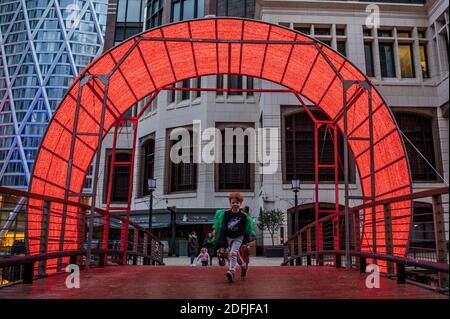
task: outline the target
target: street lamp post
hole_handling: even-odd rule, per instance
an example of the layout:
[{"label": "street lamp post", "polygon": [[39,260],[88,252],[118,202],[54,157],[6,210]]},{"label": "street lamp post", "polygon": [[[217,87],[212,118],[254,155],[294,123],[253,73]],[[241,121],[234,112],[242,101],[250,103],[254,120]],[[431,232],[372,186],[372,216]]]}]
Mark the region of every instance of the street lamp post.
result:
[{"label": "street lamp post", "polygon": [[300,180],[296,179],[291,181],[292,189],[294,193],[295,197],[294,216],[294,229],[293,233],[295,234],[298,230],[299,217],[298,216],[298,208],[297,210],[298,204],[298,193],[300,189]]},{"label": "street lamp post", "polygon": [[156,188],[156,180],[151,178],[149,178],[148,181],[148,189],[150,197],[149,200],[149,214],[148,227],[150,234],[152,231],[152,222],[153,204],[153,192]]}]

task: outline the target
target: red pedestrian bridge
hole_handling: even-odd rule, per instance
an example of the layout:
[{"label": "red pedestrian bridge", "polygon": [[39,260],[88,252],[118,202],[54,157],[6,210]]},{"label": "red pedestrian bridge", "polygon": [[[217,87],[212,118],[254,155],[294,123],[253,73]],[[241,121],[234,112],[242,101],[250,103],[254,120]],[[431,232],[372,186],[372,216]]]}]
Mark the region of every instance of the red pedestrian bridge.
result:
[{"label": "red pedestrian bridge", "polygon": [[[436,260],[439,255],[436,250],[433,258],[430,254],[402,257],[361,252],[352,241],[352,251],[334,250],[332,245],[336,238],[334,234],[327,231],[327,224],[332,216],[318,220],[322,231],[321,245],[325,248],[316,253],[314,244],[315,222],[300,230],[285,243],[283,262],[278,266],[250,266],[249,278],[241,278],[237,272],[235,282],[229,283],[225,276],[225,268],[217,266],[209,267],[165,266],[164,262],[163,245],[155,236],[131,221],[128,231],[127,250],[124,257],[119,245],[105,249],[92,246],[90,266],[86,268],[87,250],[83,249],[31,255],[25,250],[20,253],[12,251],[0,259],[0,299],[18,298],[47,299],[87,298],[164,299],[240,299],[301,299],[305,298],[360,299],[448,299],[448,264]],[[369,288],[366,283],[373,274],[366,271],[369,263],[379,263],[385,261],[386,268],[380,266],[381,274],[378,288]],[[0,187],[0,192],[5,199],[9,195],[39,198],[49,202],[60,202],[60,199]],[[67,288],[66,281],[70,274],[64,270],[70,264],[79,266],[80,288]],[[448,187],[412,194],[407,197],[413,199],[430,197],[439,198],[448,193]],[[124,218],[111,213],[109,219],[120,222]],[[88,205],[77,203],[69,203],[88,210]],[[97,214],[107,214],[102,209],[96,209]],[[238,289],[222,289],[234,284]],[[355,208],[351,211],[362,211],[364,207]],[[80,248],[85,243],[80,236]],[[351,232],[352,239],[358,232]],[[389,206],[390,202],[386,201],[384,205]],[[391,201],[406,199],[402,197]],[[339,212],[337,218],[345,213]],[[57,271],[59,261],[61,270]],[[4,200],[3,207],[8,203]],[[350,260],[350,265],[345,263]]]},{"label": "red pedestrian bridge", "polygon": [[[273,93],[293,95],[315,125],[315,171],[314,222],[299,230],[284,243],[284,262],[278,267],[254,268],[248,280],[234,283],[243,287],[239,293],[247,297],[289,298],[330,297],[368,298],[441,297],[439,293],[408,284],[408,280],[444,292],[448,290],[448,230],[445,226],[445,206],[448,202],[448,187],[413,193],[409,164],[401,133],[387,104],[367,76],[343,56],[318,40],[284,27],[260,21],[235,18],[208,18],[170,24],[141,33],[105,52],[82,71],[69,88],[52,119],[40,146],[27,192],[0,187],[2,210],[9,210],[11,216],[3,226],[0,265],[1,284],[0,297],[16,296],[34,298],[99,297],[103,285],[114,289],[103,290],[104,297],[137,297],[148,298],[205,296],[194,285],[200,269],[164,267],[163,244],[151,231],[134,222],[131,212],[136,141],[139,119],[161,90],[182,90]],[[129,165],[130,175],[127,205],[119,208],[111,206],[112,173],[107,182],[105,209],[96,207],[99,197],[97,190],[103,139],[113,127],[114,137],[111,154],[110,171],[117,165]],[[281,89],[179,88],[173,84],[192,78],[220,74],[251,76],[276,83]],[[414,247],[411,240],[419,230],[424,237],[428,228],[413,229],[412,212],[417,199],[427,203],[433,208],[425,212],[432,218],[424,220],[434,229],[426,247]],[[320,170],[334,170],[335,201],[332,209],[321,210],[319,196]],[[115,155],[118,131],[123,125],[132,128],[132,156],[129,162],[118,162]],[[82,288],[69,291],[63,287],[65,267],[69,264],[81,267]],[[321,163],[319,153],[319,132],[329,132],[333,145],[334,163]],[[383,275],[380,290],[365,288],[366,267],[375,263]],[[349,159],[352,155],[363,191],[361,196],[351,196],[349,189]],[[339,174],[338,133],[343,135],[343,167],[345,203],[339,204]],[[220,268],[201,269],[205,279],[200,285],[212,286],[224,280]],[[94,158],[91,195],[82,194],[85,177]],[[137,116],[126,116],[128,110],[141,101],[147,101]],[[327,118],[316,118],[310,106],[318,107]],[[351,207],[350,200],[359,200],[363,205]],[[214,294],[208,297],[229,298]]]}]

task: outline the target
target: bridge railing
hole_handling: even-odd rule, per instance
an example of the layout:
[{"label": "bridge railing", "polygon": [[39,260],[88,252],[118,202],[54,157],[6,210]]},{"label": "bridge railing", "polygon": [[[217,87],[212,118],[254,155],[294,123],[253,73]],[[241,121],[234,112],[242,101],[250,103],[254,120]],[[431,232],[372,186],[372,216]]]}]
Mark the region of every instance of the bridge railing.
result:
[{"label": "bridge railing", "polygon": [[[345,232],[345,210],[330,214],[303,227],[284,243],[284,260],[282,265],[309,265],[355,268],[364,273],[368,263],[377,263],[381,272],[390,277],[396,277],[399,283],[404,283],[407,279],[440,290],[448,290],[449,256],[448,257],[449,220],[448,202],[449,187],[441,187],[385,200],[375,201],[377,233],[382,232],[382,236],[378,234],[383,239],[385,246],[375,253],[368,244],[367,234],[363,235],[363,230],[366,222],[373,223],[364,219],[364,210],[373,207],[373,202],[349,208],[350,222],[349,240],[350,249],[346,251]],[[415,212],[411,221],[409,241],[405,243],[407,253],[401,256],[395,253],[393,242],[392,221],[390,217],[393,210],[397,209],[395,203],[401,203],[410,202]],[[316,233],[319,236],[316,241]]]},{"label": "bridge railing", "polygon": [[[85,199],[79,202],[67,201],[50,196],[45,196],[0,186],[0,287],[19,282],[30,283],[35,279],[60,272],[64,272],[68,264],[75,264],[82,268],[86,266],[88,249],[88,223],[91,207]],[[163,258],[163,244],[156,236],[132,221],[128,221],[128,232],[125,236],[121,235],[121,226],[126,218],[119,213],[112,213],[96,207],[93,216],[93,234],[89,267],[104,267],[108,265],[140,264],[145,265],[164,265]],[[64,207],[71,213],[66,216],[65,223],[66,231],[64,237],[64,245],[59,245],[61,237],[61,218]],[[30,225],[41,225],[33,230]],[[127,241],[121,246],[122,237]],[[34,238],[30,238],[29,234],[36,234]],[[103,236],[105,231],[109,233],[107,237]],[[36,220],[40,222],[28,223]],[[104,237],[108,240],[103,243]],[[38,206],[36,202],[43,204]]]}]

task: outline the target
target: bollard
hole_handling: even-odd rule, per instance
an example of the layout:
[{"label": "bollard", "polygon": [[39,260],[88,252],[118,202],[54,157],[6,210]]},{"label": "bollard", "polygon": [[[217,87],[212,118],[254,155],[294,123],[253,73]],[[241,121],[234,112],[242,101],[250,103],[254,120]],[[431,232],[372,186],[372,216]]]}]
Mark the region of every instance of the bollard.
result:
[{"label": "bollard", "polygon": [[406,274],[405,265],[401,263],[397,262],[396,264],[397,270],[397,283],[400,284],[405,284],[406,282]]},{"label": "bollard", "polygon": [[360,257],[360,273],[366,273],[366,258],[364,257]]},{"label": "bollard", "polygon": [[99,263],[98,267],[101,268],[103,268],[105,265],[105,254],[99,254]]},{"label": "bollard", "polygon": [[342,266],[342,264],[341,255],[336,255],[335,258],[335,267],[337,268],[341,268]]},{"label": "bollard", "polygon": [[34,262],[30,262],[23,265],[23,283],[26,284],[30,284],[33,282],[34,272]]},{"label": "bollard", "polygon": [[75,254],[74,256],[70,256],[70,261],[69,263],[71,264],[75,264],[76,266],[77,262],[77,257]]}]

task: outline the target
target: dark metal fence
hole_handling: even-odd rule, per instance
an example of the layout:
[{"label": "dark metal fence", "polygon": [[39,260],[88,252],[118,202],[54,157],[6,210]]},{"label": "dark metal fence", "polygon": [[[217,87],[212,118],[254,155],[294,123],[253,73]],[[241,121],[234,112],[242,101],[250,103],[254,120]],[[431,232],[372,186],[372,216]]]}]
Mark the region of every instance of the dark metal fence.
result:
[{"label": "dark metal fence", "polygon": [[[282,265],[326,265],[338,267],[357,268],[362,272],[366,271],[367,262],[376,263],[380,266],[380,270],[390,277],[395,277],[399,283],[404,283],[407,279],[424,284],[442,291],[448,291],[449,258],[448,254],[449,222],[448,199],[449,187],[442,187],[376,202],[377,216],[376,225],[382,225],[377,232],[383,231],[385,246],[383,251],[378,253],[361,249],[361,244],[364,240],[362,232],[366,222],[363,214],[365,209],[373,207],[372,203],[350,208],[350,251],[345,251],[345,211],[331,214],[302,228],[284,243],[284,260]],[[406,249],[405,256],[400,256],[394,252],[391,212],[395,208],[396,203],[410,201],[414,211],[411,221],[410,237]],[[351,260],[350,264],[346,265],[346,260]],[[319,237],[316,244],[316,233]]]},{"label": "dark metal fence", "polygon": [[[90,207],[87,203],[67,202],[67,207],[76,208],[76,213],[66,217],[66,227],[72,231],[64,235],[64,242],[68,244],[61,250],[57,241],[59,234],[58,230],[50,228],[61,226],[56,219],[61,216],[63,200],[49,196],[36,195],[23,191],[8,188],[0,187],[0,287],[20,282],[29,283],[38,278],[64,271],[69,264],[76,264],[82,269],[86,264],[88,256],[88,228],[87,221],[90,215]],[[101,209],[95,209],[93,217],[93,235],[89,266],[100,267],[129,264],[138,265],[164,265],[163,258],[163,245],[160,240],[147,230],[132,222],[129,223],[127,236],[121,236],[121,227],[124,218]],[[39,229],[30,229],[28,221],[37,218],[41,221]],[[35,240],[31,246],[29,233],[40,233],[40,240],[37,245]],[[108,240],[107,245],[103,245],[104,235],[107,226]],[[127,239],[126,250],[122,249],[121,241],[123,237]],[[43,206],[37,206],[33,204],[37,199],[43,201]],[[49,218],[53,219],[50,225]]]}]

